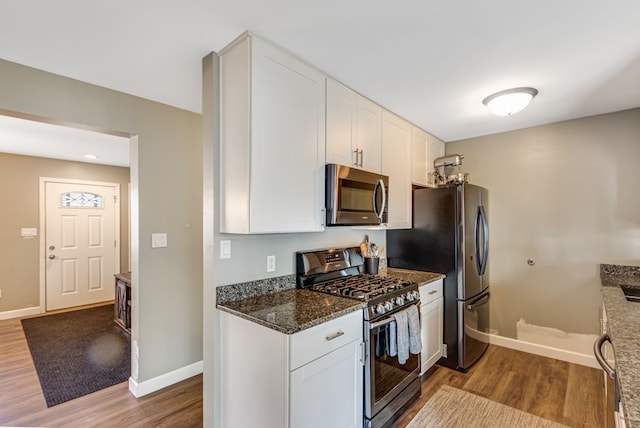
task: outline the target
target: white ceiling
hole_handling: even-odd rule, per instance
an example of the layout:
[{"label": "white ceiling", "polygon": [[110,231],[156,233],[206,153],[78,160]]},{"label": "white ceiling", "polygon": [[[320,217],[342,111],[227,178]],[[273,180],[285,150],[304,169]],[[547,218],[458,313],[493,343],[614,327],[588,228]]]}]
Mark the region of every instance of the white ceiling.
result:
[{"label": "white ceiling", "polygon": [[[135,1],[113,0],[8,0],[0,2],[0,58],[81,80],[200,113],[201,109],[201,59],[211,51],[219,51],[247,28],[288,49],[335,78],[446,141],[494,133],[563,120],[640,107],[640,4],[637,0],[599,1],[592,0],[486,1],[383,0],[192,0],[174,1],[142,0]],[[493,117],[480,102],[490,93],[517,86],[533,86],[540,91],[528,109],[509,117]]]},{"label": "white ceiling", "polygon": [[[129,138],[120,137],[86,130],[0,115],[0,152],[59,159],[82,162],[126,167],[130,166]],[[96,159],[88,159],[84,155],[93,155]]]}]

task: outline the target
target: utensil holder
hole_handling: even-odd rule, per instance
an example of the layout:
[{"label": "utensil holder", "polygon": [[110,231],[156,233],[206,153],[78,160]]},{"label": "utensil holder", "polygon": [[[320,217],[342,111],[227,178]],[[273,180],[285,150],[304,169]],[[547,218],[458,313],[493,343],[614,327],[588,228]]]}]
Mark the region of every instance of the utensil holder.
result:
[{"label": "utensil holder", "polygon": [[379,257],[365,257],[364,260],[364,265],[365,273],[372,274],[378,274],[379,266],[379,261],[380,261]]}]

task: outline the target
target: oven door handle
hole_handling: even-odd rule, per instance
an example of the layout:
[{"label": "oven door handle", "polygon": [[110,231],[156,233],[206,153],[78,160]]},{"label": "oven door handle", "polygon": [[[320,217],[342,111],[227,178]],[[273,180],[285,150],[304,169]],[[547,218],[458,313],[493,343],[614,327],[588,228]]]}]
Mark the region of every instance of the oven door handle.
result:
[{"label": "oven door handle", "polygon": [[607,362],[603,355],[602,349],[605,343],[607,342],[611,343],[610,339],[607,332],[599,337],[594,344],[594,354],[596,359],[598,363],[609,377],[615,380],[616,374],[615,369],[610,366]]},{"label": "oven door handle", "polygon": [[395,318],[391,317],[385,320],[372,323],[369,330],[373,330],[379,327],[389,324],[394,321],[395,321]]}]

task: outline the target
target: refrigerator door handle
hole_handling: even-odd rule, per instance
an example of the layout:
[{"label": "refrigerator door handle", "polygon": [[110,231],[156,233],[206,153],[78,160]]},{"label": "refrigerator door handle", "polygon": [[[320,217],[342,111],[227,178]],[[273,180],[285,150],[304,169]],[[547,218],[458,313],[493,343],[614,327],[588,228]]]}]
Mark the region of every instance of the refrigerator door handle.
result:
[{"label": "refrigerator door handle", "polygon": [[477,212],[476,211],[474,238],[474,253],[476,268],[478,275],[482,275],[482,264],[483,264],[480,252],[479,233],[480,235],[480,223],[482,220],[481,216],[481,212],[482,206],[479,206]]},{"label": "refrigerator door handle", "polygon": [[474,302],[470,304],[466,305],[468,310],[472,310],[475,308],[479,306],[481,306],[489,302],[490,296],[489,292],[487,294],[482,297]]},{"label": "refrigerator door handle", "polygon": [[485,210],[484,211],[484,206],[480,205],[479,208],[479,215],[482,223],[483,231],[483,254],[481,266],[479,273],[480,275],[484,275],[487,265],[488,260],[489,242],[489,236],[488,223]]}]

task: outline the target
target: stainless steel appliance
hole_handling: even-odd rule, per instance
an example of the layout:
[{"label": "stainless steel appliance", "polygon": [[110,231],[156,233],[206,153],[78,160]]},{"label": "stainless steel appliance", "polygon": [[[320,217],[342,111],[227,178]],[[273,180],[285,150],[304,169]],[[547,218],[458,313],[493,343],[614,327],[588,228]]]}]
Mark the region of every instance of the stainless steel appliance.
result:
[{"label": "stainless steel appliance", "polygon": [[[613,351],[613,346],[607,333],[603,333],[594,344],[594,354],[598,363],[602,368],[605,374],[605,401],[607,410],[610,400],[614,411],[614,422],[616,428],[625,428],[626,425],[624,411],[620,401],[620,388],[617,374],[615,367],[611,366],[607,360],[605,353],[605,346],[608,342]],[[615,356],[613,356],[612,361],[615,366]]]},{"label": "stainless steel appliance", "polygon": [[406,362],[402,365],[390,349],[390,336],[394,314],[413,305],[419,305],[420,299],[417,283],[371,275],[362,273],[363,259],[358,248],[348,248],[301,252],[296,253],[298,287],[360,300],[366,303],[364,310],[363,340],[365,344],[364,384],[364,400],[365,428],[389,427],[420,395],[420,354],[410,354]]},{"label": "stainless steel appliance", "polygon": [[388,202],[388,177],[386,176],[337,164],[326,164],[326,220],[328,226],[343,225],[376,225],[387,222]]},{"label": "stainless steel appliance", "polygon": [[482,187],[466,183],[413,190],[413,229],[387,231],[387,243],[388,265],[394,267],[442,273],[446,275],[444,282],[444,355],[438,363],[464,372],[485,353],[488,346],[490,292],[489,287],[489,262],[488,191]]}]

